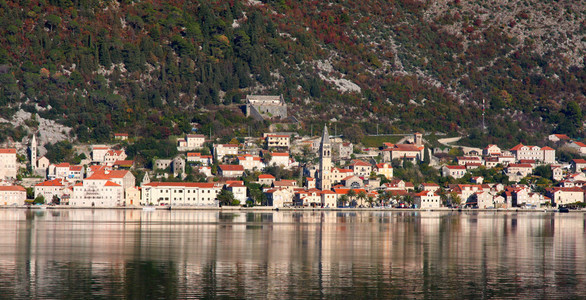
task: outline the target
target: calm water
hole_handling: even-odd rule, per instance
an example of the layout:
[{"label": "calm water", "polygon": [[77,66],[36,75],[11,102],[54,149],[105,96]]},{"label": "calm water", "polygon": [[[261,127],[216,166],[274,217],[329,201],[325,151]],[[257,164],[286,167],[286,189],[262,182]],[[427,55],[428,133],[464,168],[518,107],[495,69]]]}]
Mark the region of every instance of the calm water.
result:
[{"label": "calm water", "polygon": [[270,299],[305,298],[422,298],[426,299],[485,298],[564,298],[582,298],[586,296],[585,214],[525,213],[354,212],[304,212],[222,213],[214,211],[175,211],[65,210],[30,211],[4,208],[0,213],[0,299],[93,299],[226,298]]}]

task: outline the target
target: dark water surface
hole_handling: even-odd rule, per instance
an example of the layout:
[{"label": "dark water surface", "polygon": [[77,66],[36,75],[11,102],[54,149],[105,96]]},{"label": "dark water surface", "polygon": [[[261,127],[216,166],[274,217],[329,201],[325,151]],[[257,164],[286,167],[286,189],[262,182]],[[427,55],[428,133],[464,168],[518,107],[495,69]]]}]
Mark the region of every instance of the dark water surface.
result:
[{"label": "dark water surface", "polygon": [[274,299],[336,298],[377,299],[402,298],[441,299],[479,299],[494,298],[569,299],[586,297],[585,214],[525,213],[375,212],[246,212],[186,211],[60,210],[33,211],[6,209],[0,211],[0,299],[197,299],[201,298]]}]

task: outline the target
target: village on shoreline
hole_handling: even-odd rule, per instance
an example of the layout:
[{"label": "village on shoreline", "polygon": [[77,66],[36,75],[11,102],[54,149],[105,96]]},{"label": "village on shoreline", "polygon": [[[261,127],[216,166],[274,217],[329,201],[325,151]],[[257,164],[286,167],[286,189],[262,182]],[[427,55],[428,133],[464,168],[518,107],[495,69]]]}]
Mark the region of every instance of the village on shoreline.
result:
[{"label": "village on shoreline", "polygon": [[[234,138],[227,144],[216,143],[202,134],[187,134],[176,141],[179,154],[173,157],[156,158],[144,166],[138,166],[134,160],[128,158],[125,147],[137,140],[126,133],[115,133],[112,144],[76,148],[80,163],[73,164],[65,162],[53,163],[44,155],[40,157],[35,133],[30,139],[28,147],[0,149],[0,206],[11,207],[46,205],[56,208],[135,208],[212,209],[225,208],[298,209],[305,208],[335,210],[342,209],[392,209],[455,210],[465,208],[503,210],[533,209],[542,211],[561,207],[582,208],[584,203],[586,160],[579,158],[563,161],[556,159],[556,148],[561,147],[574,151],[577,158],[586,153],[586,145],[563,134],[549,135],[546,147],[520,144],[506,151],[493,143],[482,149],[455,147],[444,149],[431,149],[421,133],[406,135],[398,142],[383,142],[378,148],[355,145],[343,137],[331,134],[326,124],[320,137],[299,135],[295,132],[269,132],[258,138]],[[266,114],[287,114],[282,97],[258,96],[247,100],[247,115],[260,119]],[[420,182],[424,172],[437,173],[436,179]]]}]

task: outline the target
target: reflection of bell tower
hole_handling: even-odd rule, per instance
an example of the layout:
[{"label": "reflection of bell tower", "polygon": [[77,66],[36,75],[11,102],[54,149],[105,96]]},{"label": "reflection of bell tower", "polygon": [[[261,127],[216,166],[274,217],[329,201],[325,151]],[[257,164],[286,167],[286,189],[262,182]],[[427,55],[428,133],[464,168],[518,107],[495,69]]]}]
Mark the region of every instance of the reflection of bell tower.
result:
[{"label": "reflection of bell tower", "polygon": [[331,145],[328,131],[327,126],[324,126],[324,129],[320,145],[320,156],[319,181],[319,188],[322,190],[331,190],[331,170],[332,166],[331,159]]},{"label": "reflection of bell tower", "polygon": [[30,164],[33,171],[37,168],[37,149],[36,134],[33,134],[30,146]]}]

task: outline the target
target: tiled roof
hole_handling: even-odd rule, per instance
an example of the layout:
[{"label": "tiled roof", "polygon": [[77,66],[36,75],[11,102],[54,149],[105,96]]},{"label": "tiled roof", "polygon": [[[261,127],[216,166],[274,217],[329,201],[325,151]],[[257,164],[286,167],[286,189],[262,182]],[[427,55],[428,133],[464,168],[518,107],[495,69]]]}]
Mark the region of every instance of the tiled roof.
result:
[{"label": "tiled roof", "polygon": [[511,151],[516,151],[523,147],[524,145],[521,143],[519,144],[514,147],[509,150]]},{"label": "tiled roof", "polygon": [[359,160],[353,160],[353,161],[352,165],[355,166],[371,166],[371,164],[369,164],[363,161]]},{"label": "tiled roof", "polygon": [[261,174],[260,176],[259,174],[259,179],[275,179],[275,177],[269,174]]},{"label": "tiled roof", "polygon": [[241,165],[219,165],[218,167],[223,171],[244,171],[244,167]]},{"label": "tiled roof", "polygon": [[135,163],[134,162],[133,160],[119,160],[115,161],[114,165],[123,166],[131,166]]},{"label": "tiled roof", "polygon": [[509,164],[508,168],[531,168],[533,167],[529,164],[523,163],[519,163],[521,164]]},{"label": "tiled roof", "polygon": [[273,157],[278,156],[289,156],[289,154],[287,153],[283,153],[275,152],[271,154]]},{"label": "tiled roof", "polygon": [[24,187],[16,185],[13,185],[9,186],[0,186],[0,191],[19,191],[26,192],[26,189]]},{"label": "tiled roof", "polygon": [[466,166],[459,166],[453,165],[450,165],[446,166],[446,168],[451,169],[466,169]]},{"label": "tiled roof", "polygon": [[61,181],[60,179],[52,179],[54,180],[50,180],[39,183],[34,186],[64,186]]},{"label": "tiled roof", "polygon": [[16,149],[0,149],[0,154],[9,154],[16,153]]}]

